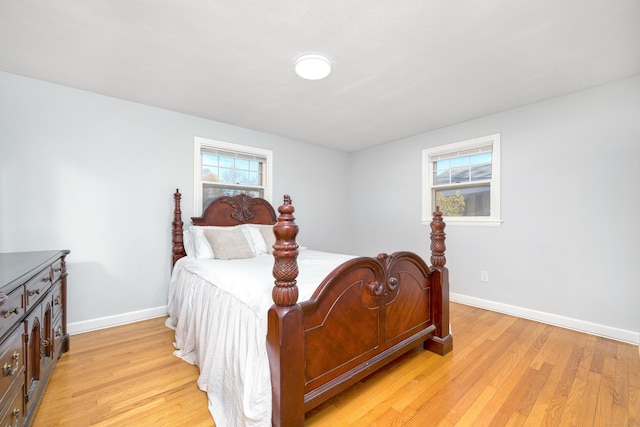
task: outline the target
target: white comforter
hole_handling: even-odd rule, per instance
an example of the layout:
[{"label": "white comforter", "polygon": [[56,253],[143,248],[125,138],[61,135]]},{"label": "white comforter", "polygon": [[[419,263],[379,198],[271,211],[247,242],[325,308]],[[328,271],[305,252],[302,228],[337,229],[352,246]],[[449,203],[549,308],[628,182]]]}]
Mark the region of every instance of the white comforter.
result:
[{"label": "white comforter", "polygon": [[[227,260],[182,258],[175,265],[170,284],[168,305],[169,313],[167,325],[175,330],[175,355],[192,364],[196,364],[200,370],[198,381],[199,388],[208,393],[209,409],[217,426],[271,426],[271,389],[269,365],[266,347],[267,313],[272,304],[271,294],[274,282],[272,274],[273,255],[262,255],[254,258],[235,260]],[[308,300],[321,281],[336,267],[352,257],[302,249],[298,258],[299,272],[298,280],[299,301]]]}]

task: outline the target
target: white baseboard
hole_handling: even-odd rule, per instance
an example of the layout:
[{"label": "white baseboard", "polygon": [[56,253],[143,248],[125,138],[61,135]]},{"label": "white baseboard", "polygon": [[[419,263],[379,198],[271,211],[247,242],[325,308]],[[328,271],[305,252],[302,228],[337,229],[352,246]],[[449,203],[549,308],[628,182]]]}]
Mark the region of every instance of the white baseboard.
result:
[{"label": "white baseboard", "polygon": [[167,305],[159,307],[132,312],[78,322],[69,323],[67,327],[68,333],[72,335],[117,326],[167,315]]},{"label": "white baseboard", "polygon": [[497,302],[455,293],[450,293],[450,301],[498,312],[544,323],[594,335],[612,339],[640,346],[640,332],[621,329],[553,314]]},{"label": "white baseboard", "polygon": [[[621,329],[594,323],[525,308],[450,292],[450,301],[494,311],[569,329],[604,337],[640,346],[640,332]],[[68,323],[68,331],[71,335],[117,326],[167,315],[167,305],[154,308],[84,321]]]}]

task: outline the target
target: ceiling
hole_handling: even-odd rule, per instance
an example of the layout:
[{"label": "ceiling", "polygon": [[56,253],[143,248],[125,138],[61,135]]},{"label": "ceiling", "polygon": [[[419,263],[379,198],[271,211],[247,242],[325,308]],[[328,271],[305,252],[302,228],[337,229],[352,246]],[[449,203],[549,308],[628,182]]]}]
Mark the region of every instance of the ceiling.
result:
[{"label": "ceiling", "polygon": [[[640,74],[640,0],[483,0],[405,0],[397,2],[374,0],[206,0],[192,1],[170,0],[5,0],[0,2],[0,70],[7,72],[338,149],[349,152],[631,76]],[[333,73],[325,80],[309,81],[298,78],[292,69],[295,59],[305,53],[323,54],[333,62]]]}]

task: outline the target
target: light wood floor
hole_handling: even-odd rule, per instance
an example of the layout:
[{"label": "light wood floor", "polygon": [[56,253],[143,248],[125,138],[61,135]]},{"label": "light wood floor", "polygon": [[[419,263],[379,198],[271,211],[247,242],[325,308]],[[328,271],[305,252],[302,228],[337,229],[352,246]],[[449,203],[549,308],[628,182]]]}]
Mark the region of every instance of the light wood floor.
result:
[{"label": "light wood floor", "polygon": [[[462,305],[451,304],[451,319],[454,342],[454,352],[444,357],[415,349],[383,371],[368,378],[307,414],[307,426],[608,426],[640,426],[640,362],[639,347]],[[172,332],[163,325],[164,319],[154,319],[134,324],[72,336],[70,352],[63,354],[54,372],[35,421],[35,426],[187,426],[194,427],[215,425],[208,412],[206,395],[196,387],[197,368],[172,356]]]}]

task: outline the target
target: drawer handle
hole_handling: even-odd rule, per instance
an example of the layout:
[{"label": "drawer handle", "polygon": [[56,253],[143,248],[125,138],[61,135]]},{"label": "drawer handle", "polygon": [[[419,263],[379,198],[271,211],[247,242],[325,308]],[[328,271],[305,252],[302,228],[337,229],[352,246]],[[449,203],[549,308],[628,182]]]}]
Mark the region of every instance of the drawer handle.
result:
[{"label": "drawer handle", "polygon": [[42,340],[41,341],[41,345],[43,348],[47,348],[45,347],[49,346],[49,341],[48,339],[44,339]]},{"label": "drawer handle", "polygon": [[19,417],[20,413],[20,409],[15,407],[12,413],[15,418],[15,420],[12,425],[12,426],[7,424],[6,427],[12,427],[19,426],[20,424],[20,419]]},{"label": "drawer handle", "polygon": [[42,278],[41,281],[46,283],[51,282],[51,278],[48,276],[46,276]]},{"label": "drawer handle", "polygon": [[55,305],[61,305],[61,296],[59,295],[55,297],[54,302]]},{"label": "drawer handle", "polygon": [[0,305],[3,305],[6,301],[8,298],[5,293],[0,292]]},{"label": "drawer handle", "polygon": [[12,307],[4,314],[4,318],[8,318],[13,314],[15,313],[17,315],[19,312],[19,308],[17,307]]},{"label": "drawer handle", "polygon": [[32,290],[28,291],[28,294],[29,296],[38,295],[40,294],[40,289],[34,289],[36,290]]},{"label": "drawer handle", "polygon": [[58,267],[59,268],[54,268],[54,272],[57,273],[62,271],[62,268]]},{"label": "drawer handle", "polygon": [[18,352],[14,352],[12,357],[13,361],[12,363],[16,365],[14,367],[13,365],[9,363],[5,363],[4,366],[4,375],[7,376],[11,376],[15,374],[18,370],[19,366],[19,361],[20,355]]},{"label": "drawer handle", "polygon": [[61,337],[62,335],[62,327],[60,326],[58,326],[55,331],[55,336],[57,337]]}]

